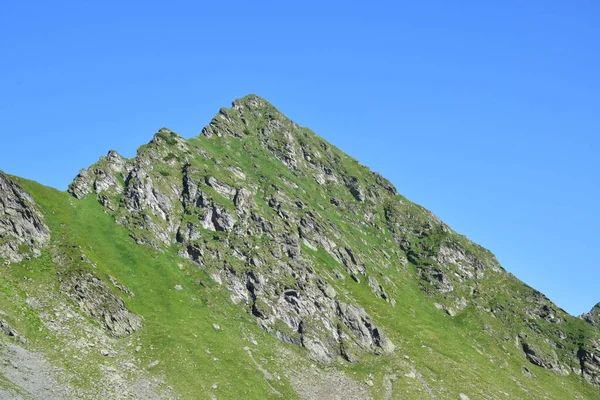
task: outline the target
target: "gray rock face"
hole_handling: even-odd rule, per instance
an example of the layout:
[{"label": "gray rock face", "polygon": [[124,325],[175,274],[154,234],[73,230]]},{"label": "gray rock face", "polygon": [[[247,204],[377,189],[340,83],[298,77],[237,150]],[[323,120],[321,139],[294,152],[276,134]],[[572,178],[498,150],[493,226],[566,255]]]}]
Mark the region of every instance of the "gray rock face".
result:
[{"label": "gray rock face", "polygon": [[129,174],[120,207],[122,212],[118,218],[125,225],[129,224],[152,235],[146,235],[143,241],[147,240],[156,247],[160,244],[168,245],[173,242],[173,237],[179,227],[178,218],[174,209],[174,202],[178,201],[178,195],[170,190],[167,191],[161,183],[162,178],[151,175],[147,169],[140,165],[136,165]]},{"label": "gray rock face", "polygon": [[596,353],[592,351],[581,348],[578,352],[577,356],[580,362],[581,368],[581,373],[584,378],[590,383],[600,387],[600,352]]},{"label": "gray rock face", "polygon": [[394,351],[394,345],[372,321],[371,317],[360,306],[347,304],[335,299],[337,293],[330,285],[316,277],[311,268],[303,262],[299,261],[291,264],[280,263],[279,268],[297,276],[298,288],[281,287],[261,273],[254,272],[238,275],[231,271],[225,273],[225,280],[233,292],[232,299],[238,302],[242,301],[251,304],[252,314],[257,317],[259,325],[268,331],[273,332],[280,340],[306,347],[312,358],[323,363],[329,363],[339,355],[353,362],[358,352],[362,351],[386,354]]},{"label": "gray rock face", "polygon": [[364,202],[366,198],[363,187],[362,186],[359,181],[357,177],[352,177],[347,181],[347,186],[351,193],[357,201]]},{"label": "gray rock face", "polygon": [[590,312],[582,315],[581,317],[586,321],[592,325],[596,327],[600,328],[600,303],[599,303],[594,306]]},{"label": "gray rock face", "polygon": [[89,174],[87,170],[81,169],[78,174],[73,181],[69,186],[68,191],[74,196],[79,199],[84,198],[92,192],[92,179]]},{"label": "gray rock face", "polygon": [[453,292],[454,288],[452,282],[445,272],[438,267],[434,265],[430,265],[422,268],[419,271],[422,279],[427,282],[431,285],[441,293]]},{"label": "gray rock face", "polygon": [[231,231],[236,221],[234,217],[225,210],[218,206],[214,205],[212,209],[211,217],[211,221],[213,225],[215,231]]},{"label": "gray rock face", "polygon": [[235,196],[234,201],[235,206],[238,214],[247,214],[252,206],[252,193],[248,189],[242,187],[242,188],[238,189]]},{"label": "gray rock face", "polygon": [[42,221],[42,216],[30,196],[17,184],[0,171],[0,258],[12,262],[19,262],[29,255],[39,256],[41,250],[50,239],[50,231]]},{"label": "gray rock face", "polygon": [[372,348],[377,352],[390,353],[396,348],[391,341],[372,323],[371,318],[362,308],[354,305],[349,306],[337,301],[338,314],[343,323],[355,334],[361,346],[368,348]]},{"label": "gray rock face", "polygon": [[141,328],[142,324],[140,318],[127,309],[122,299],[111,291],[107,284],[99,278],[90,272],[78,271],[67,277],[61,286],[62,290],[77,303],[82,310],[90,316],[94,318],[107,329],[110,334],[115,337],[124,337]]},{"label": "gray rock face", "polygon": [[205,183],[209,186],[213,188],[216,192],[225,197],[231,200],[236,195],[236,190],[230,186],[224,183],[220,182],[213,177],[209,176],[205,178]]},{"label": "gray rock face", "polygon": [[69,186],[68,192],[77,198],[81,199],[92,193],[100,194],[104,192],[111,191],[115,193],[121,193],[123,189],[122,181],[127,172],[127,160],[115,151],[111,149],[105,157],[101,157],[99,161],[87,170],[82,169]]},{"label": "gray rock face", "polygon": [[456,271],[461,280],[467,279],[471,279],[475,277],[480,278],[484,276],[485,272],[485,268],[475,256],[466,252],[459,246],[454,243],[449,243],[451,244],[444,245],[440,248],[436,258],[440,266]]},{"label": "gray rock face", "polygon": [[371,290],[375,295],[383,299],[384,300],[389,301],[389,297],[385,289],[374,276],[369,276],[368,279],[368,283]]},{"label": "gray rock face", "polygon": [[554,351],[549,352],[544,352],[534,346],[524,342],[522,344],[522,348],[526,358],[533,364],[544,368],[549,369],[559,374],[563,375],[567,375],[568,373],[559,363],[557,355]]},{"label": "gray rock face", "polygon": [[1,332],[19,342],[24,344],[28,341],[7,323],[4,319],[0,319],[0,332]]}]

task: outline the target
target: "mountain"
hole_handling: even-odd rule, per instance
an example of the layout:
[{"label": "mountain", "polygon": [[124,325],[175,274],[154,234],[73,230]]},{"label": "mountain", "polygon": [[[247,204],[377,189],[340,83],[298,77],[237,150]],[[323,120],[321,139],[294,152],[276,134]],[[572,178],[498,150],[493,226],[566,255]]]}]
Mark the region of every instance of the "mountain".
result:
[{"label": "mountain", "polygon": [[66,193],[24,179],[0,173],[0,315],[0,397],[52,399],[74,398],[299,399],[540,399],[600,399],[600,330],[598,306],[582,317],[573,317],[503,269],[492,253],[452,230],[431,212],[407,200],[384,178],[285,116],[265,100],[251,94],[222,109],[199,136],[187,140],[164,127],[129,160],[113,150],[76,176]]}]

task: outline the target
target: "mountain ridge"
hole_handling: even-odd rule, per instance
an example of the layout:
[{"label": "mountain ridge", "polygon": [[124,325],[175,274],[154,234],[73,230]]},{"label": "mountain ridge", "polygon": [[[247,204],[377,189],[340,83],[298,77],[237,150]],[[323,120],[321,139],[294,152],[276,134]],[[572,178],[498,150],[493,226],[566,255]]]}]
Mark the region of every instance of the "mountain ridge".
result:
[{"label": "mountain ridge", "polygon": [[[239,371],[255,368],[261,373],[254,396],[273,397],[276,393],[315,399],[306,374],[287,366],[273,352],[282,352],[299,364],[309,360],[318,364],[324,376],[341,380],[357,394],[384,398],[422,391],[432,397],[458,396],[458,385],[478,399],[488,387],[496,388],[487,398],[505,398],[501,391],[518,397],[557,396],[564,390],[582,391],[587,398],[600,398],[600,335],[594,312],[580,319],[569,315],[544,296],[505,271],[491,252],[458,234],[429,211],[402,197],[391,183],[310,131],[290,120],[264,99],[250,94],[221,109],[197,137],[186,139],[163,127],[129,159],[112,150],[87,169],[81,170],[69,187],[70,198],[19,179],[11,180],[0,173],[0,181],[27,187],[48,222],[51,239],[28,249],[21,246],[21,260],[7,260],[30,275],[37,264],[44,263],[45,278],[56,291],[57,307],[86,318],[107,337],[98,341],[112,343],[109,355],[139,359],[138,354],[119,345],[165,348],[155,327],[162,326],[183,350],[157,358],[163,377],[181,397],[189,397],[202,386],[207,394],[225,390],[224,397],[235,397],[248,389],[221,381],[215,389],[207,376],[181,359],[201,360],[210,353],[198,353],[191,347],[194,340],[178,336],[195,323],[204,326],[192,334],[219,343],[213,336],[226,335],[232,344],[240,341],[232,318],[271,348],[265,349],[252,338],[237,357],[272,352],[269,367],[284,378],[277,385],[262,372],[266,367],[253,357]],[[155,290],[172,310],[178,309],[177,296],[189,296],[190,306],[181,306],[181,320],[169,320],[178,330],[159,322],[168,317],[151,309]],[[29,306],[31,317],[55,338],[69,331],[39,317],[40,311]],[[150,287],[138,279],[138,274],[180,276],[167,287],[157,278]],[[201,375],[207,382],[186,383],[168,371],[177,366],[188,376]],[[155,367],[132,369],[132,373],[147,382]],[[15,226],[14,212],[0,214],[0,226]],[[5,241],[16,255],[19,244],[9,237]],[[218,297],[222,313],[212,307],[212,296]],[[362,386],[347,375],[350,370],[361,377]],[[215,318],[215,324],[195,320],[204,316]],[[23,322],[18,329],[36,337]],[[35,284],[25,280],[28,290],[40,290]],[[197,302],[206,303],[201,312],[195,309]],[[559,378],[566,390],[551,382]],[[121,238],[111,245],[110,235]],[[409,383],[416,378],[420,390]],[[22,215],[37,213],[23,208]],[[99,371],[107,380],[111,373]],[[145,267],[160,262],[160,268]],[[152,391],[164,384],[155,382]],[[31,340],[43,344],[46,339]]]}]

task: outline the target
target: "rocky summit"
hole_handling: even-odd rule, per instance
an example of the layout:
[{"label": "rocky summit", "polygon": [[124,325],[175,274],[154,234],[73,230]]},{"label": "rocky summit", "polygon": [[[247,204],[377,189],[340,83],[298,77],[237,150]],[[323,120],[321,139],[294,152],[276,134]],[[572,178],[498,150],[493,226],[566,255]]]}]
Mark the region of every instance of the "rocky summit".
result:
[{"label": "rocky summit", "polygon": [[251,94],[222,109],[196,138],[186,139],[164,127],[130,159],[112,151],[76,176],[66,193],[0,172],[0,399],[98,399],[115,398],[168,399],[600,399],[600,306],[579,317],[569,315],[540,293],[504,270],[492,253],[452,230],[432,213],[404,198],[390,182],[305,128],[287,118],[265,100]]}]

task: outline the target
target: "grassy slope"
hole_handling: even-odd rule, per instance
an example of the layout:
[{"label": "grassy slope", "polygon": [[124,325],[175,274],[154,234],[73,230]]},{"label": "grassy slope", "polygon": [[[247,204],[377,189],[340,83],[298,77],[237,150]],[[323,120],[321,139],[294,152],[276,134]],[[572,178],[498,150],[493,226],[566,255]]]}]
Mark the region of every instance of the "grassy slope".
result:
[{"label": "grassy slope", "polygon": [[[161,362],[151,372],[166,375],[169,384],[173,385],[185,398],[202,398],[212,393],[222,398],[266,398],[273,393],[243,347],[247,346],[260,354],[260,363],[265,369],[276,371],[274,339],[257,327],[252,317],[233,305],[224,291],[195,266],[178,257],[171,251],[160,253],[146,246],[136,245],[123,227],[117,226],[92,197],[79,202],[67,194],[26,180],[19,180],[20,184],[31,193],[46,216],[46,222],[52,230],[54,240],[60,240],[63,245],[61,251],[68,254],[70,249],[76,259],[80,247],[97,268],[94,272],[104,278],[111,274],[137,295],[131,299],[124,298],[131,310],[144,317],[144,329],[121,341],[131,343],[141,341],[143,350],[139,355],[143,366],[159,359]],[[57,286],[56,269],[46,251],[42,257],[14,268],[2,270],[3,282],[0,298],[0,307],[9,310],[32,289],[43,290]],[[39,330],[40,324],[35,314],[24,308],[25,317],[11,322],[39,349],[50,353],[51,359],[65,361],[70,370],[90,373],[87,366],[77,361],[69,362],[60,351],[52,352],[48,345],[53,342],[44,329]],[[295,397],[284,380],[275,380],[269,383],[287,398]],[[36,285],[24,280],[24,276],[32,278]],[[185,288],[179,291],[174,288],[177,283]],[[251,343],[252,337],[257,341],[258,347]],[[212,324],[218,324],[222,329],[214,329]],[[97,362],[102,361],[102,356],[98,355]],[[217,390],[211,387],[217,383]]]}]

